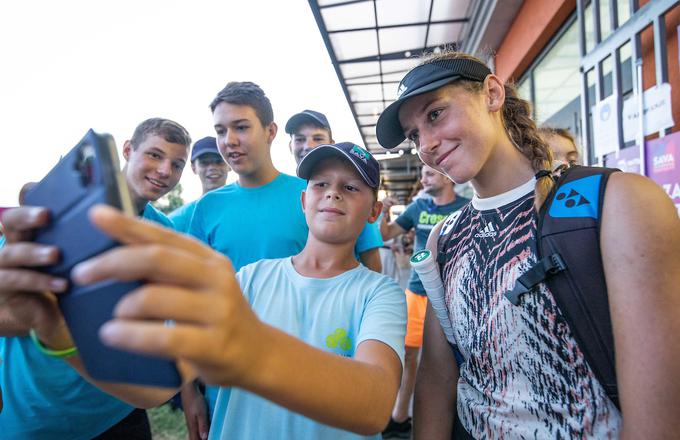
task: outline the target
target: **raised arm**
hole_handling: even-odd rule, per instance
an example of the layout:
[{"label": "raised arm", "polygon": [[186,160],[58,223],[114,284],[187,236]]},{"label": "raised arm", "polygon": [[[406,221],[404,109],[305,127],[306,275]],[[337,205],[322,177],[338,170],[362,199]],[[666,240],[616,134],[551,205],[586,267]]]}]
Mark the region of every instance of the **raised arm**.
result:
[{"label": "raised arm", "polygon": [[[446,339],[437,317],[434,312],[429,302],[425,319],[422,353],[417,375],[414,397],[413,439],[450,439],[456,412],[456,391],[459,372],[451,347]],[[428,238],[427,247],[435,256],[437,253],[437,244],[440,231],[444,221],[440,221],[433,229]]]},{"label": "raised arm", "polygon": [[27,336],[30,329],[24,322],[21,322],[14,318],[7,309],[0,308],[0,335],[5,337],[10,336]]},{"label": "raised arm", "polygon": [[[79,356],[76,356],[66,359],[70,366],[76,370],[85,379],[103,391],[138,408],[152,408],[160,405],[166,402],[178,392],[178,389],[172,389],[113,383],[98,381],[89,376]],[[190,372],[187,377],[185,373],[186,381],[188,381],[194,376]],[[189,371],[188,367],[185,372]]]},{"label": "raised arm", "polygon": [[680,221],[673,203],[655,183],[638,175],[618,173],[611,176],[606,190],[600,239],[614,333],[617,375],[623,420],[621,439],[664,438],[676,438],[680,429],[680,337],[680,232]]},{"label": "raised arm", "polygon": [[413,438],[426,440],[445,439],[450,440],[456,413],[456,393],[458,377],[458,368],[450,346],[445,337],[437,318],[429,303],[425,319],[422,353],[417,375],[414,395]]},{"label": "raised arm", "polygon": [[387,241],[398,236],[407,232],[407,230],[401,226],[395,221],[390,221],[389,209],[397,202],[393,199],[389,197],[382,201],[383,205],[383,215],[380,221],[380,232],[382,236],[383,240]]},{"label": "raised arm", "polygon": [[[49,348],[57,350],[71,348],[74,344],[63,317],[57,305],[56,295],[50,291],[62,292],[67,287],[67,281],[29,269],[56,262],[59,253],[56,248],[28,242],[32,230],[49,222],[47,211],[41,208],[26,207],[13,209],[4,214],[3,222],[7,236],[7,243],[0,251],[0,303],[2,307],[2,326],[0,331],[2,336],[24,336],[29,329],[34,329],[42,343]],[[95,381],[89,378],[78,356],[66,359],[83,377],[106,392],[139,407],[157,406],[173,394],[168,389],[155,389],[147,387],[136,387]]]},{"label": "raised arm", "polygon": [[379,432],[387,425],[396,396],[401,376],[401,364],[397,355],[390,347],[380,341],[368,340],[360,344],[353,359],[343,357],[312,347],[282,331],[268,326],[262,340],[266,342],[261,351],[265,356],[261,365],[266,366],[240,385],[272,401],[323,423],[364,435],[371,435]]},{"label": "raised arm", "polygon": [[[116,307],[113,320],[103,326],[100,334],[105,343],[116,347],[187,361],[206,383],[240,387],[323,423],[364,434],[378,433],[387,423],[399,384],[401,364],[397,354],[386,344],[373,340],[366,340],[358,346],[353,360],[317,349],[259,320],[243,296],[227,258],[188,237],[183,237],[159,227],[126,217],[107,207],[93,210],[93,220],[102,230],[123,243],[133,245],[116,248],[76,267],[72,275],[77,282],[90,283],[114,277],[121,280],[146,279],[148,284],[123,298]],[[163,320],[175,320],[174,326],[163,325]]]}]

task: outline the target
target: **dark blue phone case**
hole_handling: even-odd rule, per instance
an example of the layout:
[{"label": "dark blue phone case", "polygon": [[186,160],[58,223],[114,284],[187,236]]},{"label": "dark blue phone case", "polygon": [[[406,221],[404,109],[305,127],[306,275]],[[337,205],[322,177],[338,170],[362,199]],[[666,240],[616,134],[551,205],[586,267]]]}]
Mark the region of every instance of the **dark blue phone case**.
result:
[{"label": "dark blue phone case", "polygon": [[[40,269],[45,272],[68,279],[71,270],[76,264],[118,245],[118,243],[94,227],[88,219],[88,210],[95,204],[107,204],[120,209],[131,210],[131,203],[124,182],[120,179],[116,151],[111,136],[98,134],[90,129],[83,139],[34,187],[25,196],[25,205],[47,207],[50,212],[50,224],[36,232],[35,242],[57,246],[61,256],[59,263]],[[115,280],[109,280],[86,286],[71,285],[66,293],[59,295],[59,304],[88,373],[97,380],[167,387],[179,387],[181,379],[173,361],[119,350],[102,345],[98,335],[99,327],[112,318],[112,312],[119,299],[132,290],[142,285],[138,282],[119,282]]]}]

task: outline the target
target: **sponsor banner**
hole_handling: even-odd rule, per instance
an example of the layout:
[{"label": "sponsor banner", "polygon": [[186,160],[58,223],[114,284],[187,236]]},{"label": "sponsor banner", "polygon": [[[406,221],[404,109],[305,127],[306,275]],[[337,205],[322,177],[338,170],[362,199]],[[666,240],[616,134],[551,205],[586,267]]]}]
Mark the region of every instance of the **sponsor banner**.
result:
[{"label": "sponsor banner", "polygon": [[619,148],[618,135],[619,125],[619,121],[617,113],[618,95],[612,95],[600,101],[592,108],[594,147],[594,152],[597,157],[601,157],[609,153],[616,152]]},{"label": "sponsor banner", "polygon": [[[680,217],[680,131],[655,140],[645,143],[645,155],[647,176],[659,184],[675,204]],[[605,167],[617,168],[627,172],[640,173],[640,166],[639,147],[636,145],[605,156],[603,163]]]},{"label": "sponsor banner", "polygon": [[648,176],[659,184],[674,202],[680,216],[680,132],[676,132],[659,139],[652,140],[646,143],[646,168]]},{"label": "sponsor banner", "polygon": [[[644,129],[645,135],[649,135],[671,127],[674,125],[672,114],[671,97],[671,87],[668,82],[644,91]],[[640,126],[639,115],[639,106],[637,96],[634,96],[624,101],[622,114],[623,134],[624,142],[634,141],[637,138]]]},{"label": "sponsor banner", "polygon": [[635,146],[629,147],[607,155],[604,158],[604,167],[617,168],[625,172],[640,173],[640,167],[639,146]]}]

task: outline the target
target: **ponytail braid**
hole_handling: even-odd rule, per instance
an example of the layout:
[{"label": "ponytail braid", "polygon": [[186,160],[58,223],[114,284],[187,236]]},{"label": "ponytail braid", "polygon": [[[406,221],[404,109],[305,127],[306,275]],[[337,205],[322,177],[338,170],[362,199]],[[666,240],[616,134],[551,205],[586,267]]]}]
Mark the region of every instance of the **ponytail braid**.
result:
[{"label": "ponytail braid", "polygon": [[[531,108],[528,102],[519,97],[516,89],[513,85],[505,84],[505,101],[503,105],[502,116],[503,123],[511,141],[520,152],[531,161],[532,168],[536,172],[550,169],[553,159],[551,150],[542,138],[534,120],[531,116]],[[553,186],[554,182],[550,173],[541,173],[537,179],[535,191],[535,205],[537,212],[546,199]]]}]

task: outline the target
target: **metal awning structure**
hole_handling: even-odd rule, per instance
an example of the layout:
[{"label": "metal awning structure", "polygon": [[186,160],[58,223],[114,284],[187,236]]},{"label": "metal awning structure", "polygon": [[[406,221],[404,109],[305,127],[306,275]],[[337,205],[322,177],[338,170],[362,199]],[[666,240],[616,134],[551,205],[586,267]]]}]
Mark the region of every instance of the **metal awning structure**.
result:
[{"label": "metal awning structure", "polygon": [[[310,0],[310,4],[366,147],[373,153],[384,154],[385,150],[380,147],[375,136],[375,126],[379,113],[395,99],[398,84],[408,70],[416,65],[423,52],[439,51],[444,46],[458,45],[465,23],[469,20],[464,17],[471,0]],[[397,148],[410,150],[411,146],[406,142]]]},{"label": "metal awning structure", "polygon": [[414,67],[423,53],[438,51],[442,48],[458,45],[468,19],[465,15],[472,0],[308,0],[365,146],[381,161],[384,190],[405,202],[418,176],[420,162],[408,141],[389,152],[380,146],[375,135],[375,127],[378,116],[395,98],[399,82],[410,68]]}]

